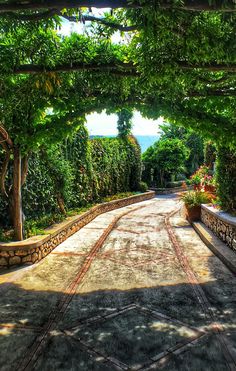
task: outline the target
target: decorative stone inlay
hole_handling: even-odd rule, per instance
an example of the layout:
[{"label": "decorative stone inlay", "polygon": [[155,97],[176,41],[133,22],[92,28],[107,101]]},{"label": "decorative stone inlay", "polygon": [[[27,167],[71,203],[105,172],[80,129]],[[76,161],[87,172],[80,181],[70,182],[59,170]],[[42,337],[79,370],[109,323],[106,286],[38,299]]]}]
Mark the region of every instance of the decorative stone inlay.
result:
[{"label": "decorative stone inlay", "polygon": [[201,212],[201,219],[204,224],[218,237],[224,242],[231,248],[236,252],[236,217],[232,217],[232,216],[224,212],[218,210],[206,205],[202,205]]},{"label": "decorative stone inlay", "polygon": [[35,236],[24,241],[7,243],[0,243],[0,269],[13,266],[14,265],[33,264],[39,261],[47,255],[57,246],[73,234],[90,222],[100,214],[135,203],[147,200],[155,197],[155,192],[149,191],[144,193],[113,201],[94,206],[88,211],[78,216],[73,217],[59,224],[45,230],[48,234],[41,236]]},{"label": "decorative stone inlay", "polygon": [[[98,355],[105,358],[123,369],[137,370],[143,367],[151,365],[163,358],[174,353],[180,353],[185,347],[203,336],[205,333],[191,327],[184,323],[154,310],[134,304],[131,304],[104,316],[96,316],[81,322],[76,326],[64,332],[74,338],[89,349],[93,349]],[[171,333],[171,337],[166,335]]]},{"label": "decorative stone inlay", "polygon": [[165,264],[170,261],[171,261],[174,265],[176,261],[176,257],[168,251],[163,252],[158,250],[154,252],[148,248],[135,248],[134,249],[120,248],[115,250],[111,249],[110,250],[99,255],[97,259],[106,259],[131,267],[144,267],[147,269],[151,269],[152,265],[156,266],[156,265],[161,263]]}]

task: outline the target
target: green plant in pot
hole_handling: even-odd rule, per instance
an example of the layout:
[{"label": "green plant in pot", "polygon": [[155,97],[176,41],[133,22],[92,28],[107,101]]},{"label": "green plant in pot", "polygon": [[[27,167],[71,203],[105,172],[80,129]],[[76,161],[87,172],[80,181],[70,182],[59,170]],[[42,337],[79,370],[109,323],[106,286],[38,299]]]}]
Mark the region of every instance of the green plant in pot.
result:
[{"label": "green plant in pot", "polygon": [[185,206],[186,218],[187,218],[189,222],[200,220],[201,212],[201,204],[206,204],[211,202],[211,198],[209,194],[202,191],[196,190],[194,191],[190,191],[185,193],[181,196],[181,200],[183,201]]}]

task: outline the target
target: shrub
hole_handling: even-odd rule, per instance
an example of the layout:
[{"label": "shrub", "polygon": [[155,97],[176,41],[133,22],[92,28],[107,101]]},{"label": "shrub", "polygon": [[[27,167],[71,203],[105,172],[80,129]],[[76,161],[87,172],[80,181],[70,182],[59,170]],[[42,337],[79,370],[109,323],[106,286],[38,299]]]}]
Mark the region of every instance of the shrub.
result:
[{"label": "shrub", "polygon": [[236,149],[230,149],[226,147],[219,147],[217,153],[216,182],[217,180],[217,195],[219,196],[221,207],[226,211],[235,213],[236,209]]},{"label": "shrub", "polygon": [[206,141],[204,145],[204,161],[207,166],[213,171],[214,163],[216,160],[216,145],[211,141]]},{"label": "shrub", "polygon": [[141,181],[139,184],[139,186],[138,190],[141,192],[146,192],[148,190],[148,186],[145,182]]},{"label": "shrub", "polygon": [[[23,209],[27,223],[32,218],[38,218],[48,214],[53,215],[59,212],[63,213],[72,208],[79,208],[93,202],[99,202],[103,197],[119,193],[139,190],[140,175],[141,169],[141,159],[140,148],[135,139],[131,135],[127,138],[102,138],[90,140],[86,129],[82,126],[78,132],[71,138],[58,145],[54,145],[50,150],[45,149],[31,155],[29,162],[29,169],[27,179],[22,191],[23,197]],[[7,225],[8,206],[5,200],[0,196],[0,224]],[[30,234],[36,227],[30,223],[26,224],[26,229]],[[0,165],[1,163],[1,151],[0,153]]]},{"label": "shrub", "polygon": [[166,183],[167,188],[172,188],[181,187],[183,183],[183,180],[179,181],[168,182],[167,185]]},{"label": "shrub", "polygon": [[192,208],[196,206],[200,206],[202,204],[206,204],[210,202],[211,202],[211,198],[209,194],[201,191],[191,191],[184,193],[181,197],[181,199],[185,204],[188,208]]}]

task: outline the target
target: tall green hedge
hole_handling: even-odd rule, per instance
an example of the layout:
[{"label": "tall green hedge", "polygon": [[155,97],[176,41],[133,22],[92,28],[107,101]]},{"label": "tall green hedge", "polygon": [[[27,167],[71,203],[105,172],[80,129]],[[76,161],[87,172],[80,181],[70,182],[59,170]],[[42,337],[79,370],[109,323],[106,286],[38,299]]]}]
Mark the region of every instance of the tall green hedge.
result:
[{"label": "tall green hedge", "polygon": [[222,208],[227,211],[236,212],[236,149],[234,150],[222,146],[218,147],[217,154],[217,170],[216,174],[218,186],[218,195],[220,199]]},{"label": "tall green hedge", "polygon": [[[86,205],[87,203],[99,201],[102,197],[121,192],[137,190],[140,182],[141,162],[141,155],[140,148],[135,139],[131,136],[124,138],[107,138],[89,139],[87,131],[83,126],[73,137],[68,139],[59,145],[54,146],[49,149],[43,149],[36,154],[32,154],[29,160],[29,169],[27,179],[22,191],[23,195],[23,208],[26,219],[34,218],[45,214],[54,213],[59,211],[58,207],[57,196],[60,195],[63,199],[66,208],[74,208]],[[8,211],[6,202],[0,197],[0,224],[6,224],[8,221]]]}]

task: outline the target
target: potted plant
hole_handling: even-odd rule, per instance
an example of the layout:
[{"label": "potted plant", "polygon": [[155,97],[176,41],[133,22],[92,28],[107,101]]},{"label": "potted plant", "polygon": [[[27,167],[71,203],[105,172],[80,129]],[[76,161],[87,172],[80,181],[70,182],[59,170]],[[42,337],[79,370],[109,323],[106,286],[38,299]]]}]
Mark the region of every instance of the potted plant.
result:
[{"label": "potted plant", "polygon": [[[194,174],[190,177],[191,184],[192,184],[195,190],[199,190],[204,189],[204,180],[206,176],[206,178],[211,175],[209,175],[209,171],[210,171],[208,166],[204,165],[203,165],[197,169]],[[206,180],[207,182],[207,179]]]},{"label": "potted plant", "polygon": [[199,175],[195,173],[195,174],[192,175],[190,179],[191,179],[191,185],[193,185],[194,190],[197,190],[201,188],[201,179]]},{"label": "potted plant", "polygon": [[194,221],[200,220],[201,212],[201,204],[206,204],[210,202],[211,202],[211,198],[209,194],[199,190],[194,190],[196,191],[191,191],[184,193],[181,197],[182,201],[184,202],[185,208],[186,219],[191,223]]},{"label": "potted plant", "polygon": [[204,189],[206,192],[215,193],[216,189],[214,182],[214,180],[213,176],[209,175],[205,175],[203,179],[203,180],[202,184],[203,182]]}]

